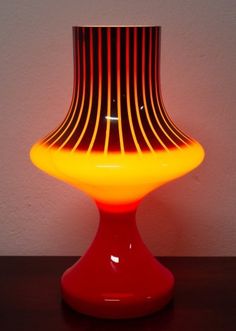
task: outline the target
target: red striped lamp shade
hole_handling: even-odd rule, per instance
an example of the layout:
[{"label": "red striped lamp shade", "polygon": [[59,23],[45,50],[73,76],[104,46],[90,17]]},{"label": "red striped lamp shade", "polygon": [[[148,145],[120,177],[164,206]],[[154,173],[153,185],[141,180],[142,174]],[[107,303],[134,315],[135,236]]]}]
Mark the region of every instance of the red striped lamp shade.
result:
[{"label": "red striped lamp shade", "polygon": [[72,101],[68,112],[62,123],[44,138],[32,146],[30,154],[33,163],[47,173],[79,188],[94,199],[100,211],[100,223],[97,235],[86,254],[73,266],[62,275],[61,285],[63,298],[75,310],[92,316],[110,318],[125,318],[141,316],[151,313],[163,307],[172,297],[174,282],[171,272],[154,259],[141,240],[135,224],[135,214],[138,204],[145,195],[160,186],[191,171],[201,163],[204,157],[204,151],[200,144],[177,128],[166,112],[161,95],[160,86],[160,27],[153,26],[103,27],[97,26],[89,27],[73,27],[74,71],[74,83]]}]

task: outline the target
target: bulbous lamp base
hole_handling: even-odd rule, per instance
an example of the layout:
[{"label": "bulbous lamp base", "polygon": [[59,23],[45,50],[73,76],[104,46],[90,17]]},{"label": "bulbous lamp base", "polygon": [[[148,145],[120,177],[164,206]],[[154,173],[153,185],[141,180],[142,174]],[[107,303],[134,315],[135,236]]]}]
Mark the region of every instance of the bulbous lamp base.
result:
[{"label": "bulbous lamp base", "polygon": [[187,146],[167,152],[151,153],[124,153],[95,153],[71,152],[47,147],[41,144],[35,144],[31,150],[31,158],[34,164],[49,174],[56,177],[81,189],[93,198],[97,203],[100,213],[100,223],[97,235],[87,253],[74,265],[65,272],[61,281],[62,294],[65,301],[76,310],[82,313],[101,318],[130,318],[146,315],[162,308],[171,299],[174,285],[174,279],[170,271],[155,260],[142,241],[136,227],[135,218],[135,212],[139,201],[148,193],[161,185],[186,174],[202,162],[204,153],[200,144],[193,142]]},{"label": "bulbous lamp base", "polygon": [[146,315],[162,308],[171,299],[174,285],[174,279],[171,273],[163,266],[155,260],[142,241],[135,224],[135,211],[139,202],[147,194],[156,188],[187,173],[200,164],[204,156],[204,152],[200,144],[194,142],[180,149],[172,149],[167,152],[149,153],[106,153],[95,153],[73,152],[51,148],[39,143],[34,145],[31,150],[31,158],[34,164],[49,174],[56,177],[81,189],[95,200],[100,212],[100,225],[94,241],[85,255],[74,265],[65,272],[61,280],[62,294],[65,301],[76,310],[82,313],[103,318],[130,318]]},{"label": "bulbous lamp base", "polygon": [[149,251],[143,242],[137,230],[135,218],[135,211],[123,211],[119,213],[100,210],[100,223],[97,234],[92,244],[84,256],[64,273],[61,279],[61,283],[62,295],[65,301],[74,309],[80,312],[94,317],[115,319],[139,317],[152,313],[160,309],[168,303],[172,297],[174,285],[174,278],[171,272],[157,261]]}]

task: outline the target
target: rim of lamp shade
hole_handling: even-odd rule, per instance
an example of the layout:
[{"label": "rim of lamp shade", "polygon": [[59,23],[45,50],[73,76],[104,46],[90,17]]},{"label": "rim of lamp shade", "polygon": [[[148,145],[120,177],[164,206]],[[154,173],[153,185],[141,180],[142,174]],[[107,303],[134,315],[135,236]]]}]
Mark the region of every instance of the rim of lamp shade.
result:
[{"label": "rim of lamp shade", "polygon": [[161,26],[153,24],[149,25],[133,24],[128,25],[122,24],[121,25],[117,24],[110,24],[112,25],[107,24],[107,25],[98,24],[92,25],[82,24],[80,25],[73,25],[72,28],[81,28],[86,27],[90,28],[96,27],[107,28],[112,27],[116,28],[127,27],[133,28],[138,27],[152,27],[161,28]]}]

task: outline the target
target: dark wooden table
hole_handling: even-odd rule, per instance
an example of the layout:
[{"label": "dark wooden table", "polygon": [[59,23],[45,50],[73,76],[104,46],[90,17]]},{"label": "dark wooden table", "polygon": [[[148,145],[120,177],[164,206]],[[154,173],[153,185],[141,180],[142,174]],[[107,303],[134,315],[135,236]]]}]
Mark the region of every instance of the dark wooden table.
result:
[{"label": "dark wooden table", "polygon": [[205,258],[176,257],[160,258],[160,261],[172,270],[176,278],[176,288],[174,300],[163,310],[150,316],[142,318],[127,320],[101,320],[85,316],[74,312],[61,301],[59,279],[63,271],[78,258],[72,257],[0,257],[0,331],[14,331],[35,331],[40,330],[47,331],[82,330],[91,331],[124,330],[135,331],[141,330],[150,331],[154,330],[163,331],[206,331],[236,331],[236,258],[228,257]]}]

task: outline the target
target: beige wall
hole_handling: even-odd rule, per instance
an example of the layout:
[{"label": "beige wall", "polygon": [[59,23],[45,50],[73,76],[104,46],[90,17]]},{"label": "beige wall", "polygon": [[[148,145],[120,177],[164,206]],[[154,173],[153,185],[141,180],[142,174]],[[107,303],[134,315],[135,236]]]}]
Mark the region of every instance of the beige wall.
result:
[{"label": "beige wall", "polygon": [[96,230],[98,214],[92,201],[80,192],[42,173],[30,163],[28,154],[31,144],[54,128],[64,117],[69,105],[72,91],[72,37],[71,26],[86,24],[154,24],[162,26],[162,86],[166,108],[178,126],[200,141],[206,149],[206,160],[197,170],[149,195],[140,206],[137,217],[140,230],[145,241],[155,255],[236,255],[236,197],[235,94],[235,41],[236,1],[224,0],[128,1],[88,0],[84,1],[48,0],[41,1],[23,0],[0,1],[0,61],[1,83],[0,97],[1,111],[1,179],[0,192],[1,196],[0,255],[81,255],[89,244]]}]

